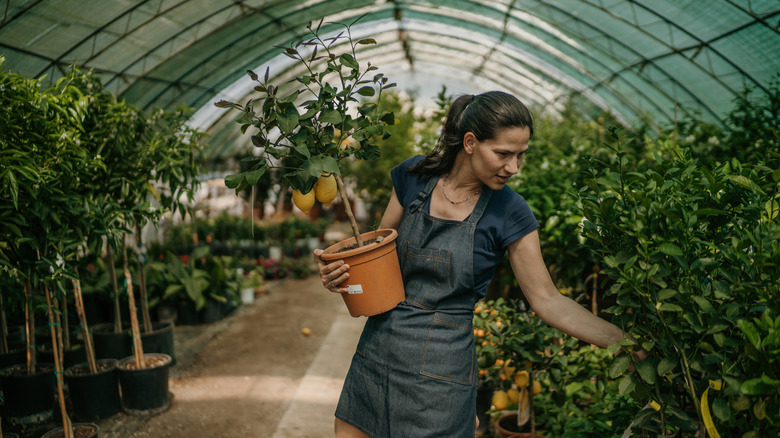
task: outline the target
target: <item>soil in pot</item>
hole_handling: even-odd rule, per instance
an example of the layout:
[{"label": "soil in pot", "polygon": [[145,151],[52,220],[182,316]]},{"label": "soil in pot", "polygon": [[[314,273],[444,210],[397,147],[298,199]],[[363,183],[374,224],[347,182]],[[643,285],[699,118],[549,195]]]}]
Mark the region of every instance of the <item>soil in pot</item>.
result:
[{"label": "soil in pot", "polygon": [[119,389],[116,359],[101,359],[96,361],[97,373],[91,373],[86,362],[69,367],[65,372],[65,380],[68,385],[73,414],[76,419],[83,421],[96,421],[110,417],[121,411],[121,402]]},{"label": "soil in pot", "polygon": [[[99,428],[97,424],[89,423],[75,423],[73,426],[73,438],[97,438],[99,435]],[[65,434],[64,433],[63,427],[59,427],[46,432],[41,438],[64,438]]]},{"label": "soil in pot", "polygon": [[41,423],[51,418],[54,414],[55,398],[55,374],[54,365],[50,363],[38,363],[35,374],[27,374],[27,364],[17,364],[0,370],[0,380],[3,391],[3,398],[4,402],[3,411],[4,419],[13,425],[24,425]]},{"label": "soil in pot", "polygon": [[122,398],[122,405],[125,412],[129,414],[139,414],[143,415],[159,413],[167,409],[170,405],[170,395],[168,389],[169,370],[172,360],[169,355],[157,353],[144,354],[143,360],[146,368],[137,368],[134,355],[122,359],[118,364],[118,372]]}]

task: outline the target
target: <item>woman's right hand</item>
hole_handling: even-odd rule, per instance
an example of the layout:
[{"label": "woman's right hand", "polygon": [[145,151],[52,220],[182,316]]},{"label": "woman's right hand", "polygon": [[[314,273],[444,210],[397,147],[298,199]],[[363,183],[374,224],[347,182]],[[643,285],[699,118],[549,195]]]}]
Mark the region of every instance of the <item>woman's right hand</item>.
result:
[{"label": "woman's right hand", "polygon": [[324,250],[320,249],[314,249],[313,254],[314,258],[318,266],[323,286],[332,292],[337,293],[347,293],[348,291],[347,286],[340,286],[349,276],[349,266],[342,260],[338,260],[331,263],[327,263],[320,257]]}]

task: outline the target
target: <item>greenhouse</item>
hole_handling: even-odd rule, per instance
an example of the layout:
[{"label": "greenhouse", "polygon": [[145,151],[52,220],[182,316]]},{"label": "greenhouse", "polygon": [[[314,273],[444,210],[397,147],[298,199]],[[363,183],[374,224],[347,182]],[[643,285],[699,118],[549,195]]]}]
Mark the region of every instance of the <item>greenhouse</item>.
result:
[{"label": "greenhouse", "polygon": [[627,0],[364,1],[192,0],[6,0],[0,25],[0,437],[184,437],[189,436],[326,437],[335,436],[615,437],[780,437],[780,4],[775,0],[655,1]]}]

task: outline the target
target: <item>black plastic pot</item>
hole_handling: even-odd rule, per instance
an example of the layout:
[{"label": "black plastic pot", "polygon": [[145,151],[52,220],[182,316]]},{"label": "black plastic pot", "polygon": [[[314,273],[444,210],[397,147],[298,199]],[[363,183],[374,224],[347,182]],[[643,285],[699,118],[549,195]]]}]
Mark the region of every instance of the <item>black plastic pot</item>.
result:
[{"label": "black plastic pot", "polygon": [[65,372],[65,381],[68,385],[73,414],[76,419],[83,421],[97,421],[111,417],[121,411],[121,400],[119,390],[117,365],[118,361],[114,359],[109,358],[97,360],[98,372],[94,374],[90,373],[86,362],[69,367]]},{"label": "black plastic pot", "polygon": [[[91,423],[73,423],[74,435],[80,438],[95,438],[99,437],[99,428],[97,424]],[[41,438],[60,438],[64,437],[64,430],[62,426],[50,430],[43,434]],[[90,430],[93,433],[89,434]]]},{"label": "black plastic pot", "polygon": [[166,354],[171,357],[173,366],[176,362],[174,347],[174,325],[172,322],[164,323],[153,323],[153,331],[150,333],[141,333],[141,337],[144,353],[161,353]]},{"label": "black plastic pot", "polygon": [[[126,413],[136,415],[145,415],[158,413],[167,409],[170,405],[170,397],[168,388],[169,370],[172,360],[169,355],[158,353],[144,354],[144,360],[147,364],[147,368],[135,369],[135,358],[130,356],[118,361],[118,372],[123,409]],[[154,363],[153,367],[148,365]]]},{"label": "black plastic pot", "polygon": [[177,302],[177,324],[182,325],[196,325],[200,324],[200,317],[195,305],[194,301],[187,299],[183,299]]},{"label": "black plastic pot", "polygon": [[8,367],[12,365],[20,364],[26,362],[26,348],[22,347],[5,353],[0,353],[0,369]]},{"label": "black plastic pot", "polygon": [[121,333],[114,333],[113,323],[105,323],[90,327],[90,331],[92,335],[95,352],[95,357],[98,359],[106,358],[121,359],[132,354],[132,339],[125,328]]},{"label": "black plastic pot", "polygon": [[[63,355],[63,363],[65,368],[72,366],[85,361],[86,359],[86,351],[82,344],[76,344],[71,346],[71,348],[60,353]],[[38,353],[38,357],[41,362],[54,363],[54,357],[53,352],[51,349],[51,342],[40,346]]]},{"label": "black plastic pot", "polygon": [[24,425],[41,423],[53,417],[55,402],[55,370],[53,364],[39,363],[34,374],[27,374],[27,364],[13,365],[0,370],[0,380],[3,391],[3,418],[13,425]]}]

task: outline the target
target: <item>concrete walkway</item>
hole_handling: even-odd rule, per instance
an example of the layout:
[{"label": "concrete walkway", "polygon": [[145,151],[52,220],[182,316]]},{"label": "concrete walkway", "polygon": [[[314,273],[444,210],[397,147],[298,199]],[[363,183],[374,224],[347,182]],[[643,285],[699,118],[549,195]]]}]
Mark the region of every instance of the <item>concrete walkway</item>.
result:
[{"label": "concrete walkway", "polygon": [[332,428],[323,430],[323,425],[333,425],[335,409],[345,377],[361,331],[366,318],[354,318],[345,312],[337,317],[332,326],[317,355],[299,385],[292,403],[281,420],[272,438],[300,438],[333,437]]}]

